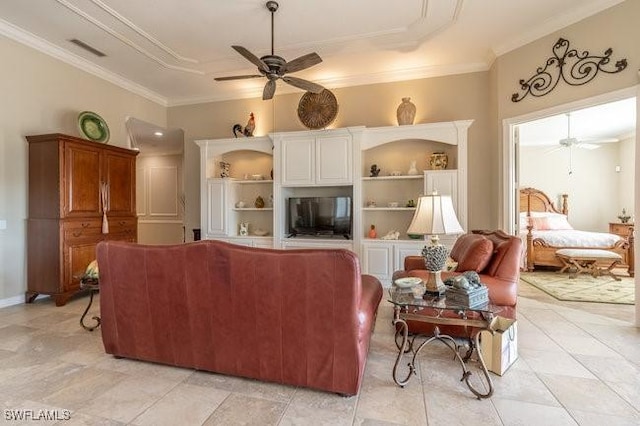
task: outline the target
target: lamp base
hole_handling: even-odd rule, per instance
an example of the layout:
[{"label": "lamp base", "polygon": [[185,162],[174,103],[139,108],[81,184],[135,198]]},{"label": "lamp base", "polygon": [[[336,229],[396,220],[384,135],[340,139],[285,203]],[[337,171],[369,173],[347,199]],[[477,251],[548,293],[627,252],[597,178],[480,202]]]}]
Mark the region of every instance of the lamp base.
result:
[{"label": "lamp base", "polygon": [[426,290],[425,294],[436,296],[441,296],[445,294],[446,288],[441,278],[441,271],[439,270],[437,271],[428,271],[428,277],[426,283],[425,281]]}]

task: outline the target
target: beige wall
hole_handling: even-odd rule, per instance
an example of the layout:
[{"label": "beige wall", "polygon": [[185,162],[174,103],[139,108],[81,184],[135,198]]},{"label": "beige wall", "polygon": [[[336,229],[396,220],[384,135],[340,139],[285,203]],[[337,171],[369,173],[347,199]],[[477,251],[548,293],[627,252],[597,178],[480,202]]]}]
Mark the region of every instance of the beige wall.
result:
[{"label": "beige wall", "polygon": [[617,214],[614,217],[618,216],[624,208],[629,215],[635,216],[634,202],[635,178],[636,173],[634,161],[636,153],[635,145],[636,141],[635,136],[622,140],[620,143],[619,156],[617,164],[620,166],[620,171],[618,174],[618,195],[619,203],[616,207]]},{"label": "beige wall", "polygon": [[76,119],[80,111],[89,110],[99,113],[108,123],[111,133],[110,145],[128,146],[124,123],[127,116],[132,116],[164,126],[166,122],[166,108],[161,106],[69,65],[9,39],[0,36],[0,51],[2,55],[2,65],[0,69],[0,92],[2,100],[0,104],[0,219],[7,220],[7,230],[0,230],[0,300],[22,295],[26,289],[26,229],[27,207],[27,145],[24,135],[58,132],[78,136]]},{"label": "beige wall", "polygon": [[550,147],[521,147],[520,152],[520,183],[522,187],[533,187],[544,191],[552,200],[557,208],[561,208],[561,194],[568,194],[569,221],[575,229],[598,232],[608,232],[608,223],[616,220],[619,202],[619,174],[615,172],[615,166],[619,163],[620,143],[601,144],[600,149],[590,150],[573,147],[571,153],[572,173],[569,174],[569,148],[564,148],[550,152]]},{"label": "beige wall", "polygon": [[[640,28],[637,24],[637,20],[640,15],[640,1],[628,0],[600,13],[499,57],[494,63],[492,71],[497,74],[497,82],[498,124],[499,139],[495,142],[499,148],[502,143],[502,124],[503,120],[528,114],[622,89],[633,87],[638,84],[638,69],[640,65],[640,46],[637,42],[640,38]],[[616,74],[599,73],[591,82],[581,86],[571,86],[561,81],[551,93],[537,98],[530,95],[520,102],[515,103],[511,101],[511,95],[519,91],[518,80],[530,78],[535,72],[536,68],[542,66],[552,54],[552,47],[561,36],[569,41],[571,47],[582,51],[587,50],[595,55],[600,55],[608,48],[613,48],[612,61],[627,57],[628,67],[623,71]],[[501,173],[505,172],[504,165],[500,163],[500,173],[495,184],[502,187],[505,182]],[[501,190],[498,198],[492,201],[502,205]]]},{"label": "beige wall", "polygon": [[137,157],[136,168],[136,182],[138,225],[138,242],[142,244],[177,244],[183,242],[183,216],[184,212],[182,179],[183,173],[182,167],[183,155],[169,155],[149,156],[141,155]]},{"label": "beige wall", "polygon": [[[494,206],[486,201],[488,192],[496,192],[493,174],[497,163],[491,139],[487,136],[490,131],[490,117],[486,102],[489,95],[488,73],[473,73],[460,75],[402,82],[353,87],[333,90],[339,105],[338,118],[332,127],[342,127],[363,125],[371,127],[396,125],[395,111],[402,97],[409,96],[417,107],[415,123],[422,123],[469,119],[475,120],[469,131],[469,228],[482,228],[496,226]],[[273,102],[254,99],[171,107],[168,113],[168,126],[185,130],[185,182],[187,235],[192,228],[200,228],[199,185],[199,151],[193,140],[232,137],[231,129],[234,123],[245,124],[249,112],[254,112],[257,122],[256,135],[263,135],[272,131],[305,130],[297,117],[297,107],[301,93],[277,96]]]},{"label": "beige wall", "polygon": [[[627,88],[634,88],[637,94],[640,63],[640,27],[637,22],[640,15],[640,1],[628,0],[600,13],[499,57],[493,65],[497,78],[498,123],[498,139],[494,142],[500,149],[500,172],[493,184],[500,187],[498,197],[489,200],[503,207],[503,195],[509,171],[502,162],[502,125],[504,120]],[[571,46],[582,51],[587,50],[593,54],[602,54],[607,48],[613,48],[613,61],[623,58],[628,58],[628,67],[622,72],[615,74],[600,73],[589,83],[582,86],[574,87],[561,82],[556,89],[549,94],[540,98],[529,97],[518,103],[511,102],[511,94],[518,91],[518,81],[532,76],[537,67],[542,66],[551,55],[551,49],[560,36],[571,42]],[[635,211],[640,210],[640,185],[636,185],[635,190]],[[640,326],[640,303],[636,303],[636,324]],[[636,299],[640,298],[640,279],[636,279]],[[640,260],[640,250],[635,250],[635,259],[637,265]],[[635,170],[640,167],[640,156],[635,157]],[[640,122],[640,108],[637,108],[636,123]],[[640,105],[640,96],[637,96],[637,106]]]}]

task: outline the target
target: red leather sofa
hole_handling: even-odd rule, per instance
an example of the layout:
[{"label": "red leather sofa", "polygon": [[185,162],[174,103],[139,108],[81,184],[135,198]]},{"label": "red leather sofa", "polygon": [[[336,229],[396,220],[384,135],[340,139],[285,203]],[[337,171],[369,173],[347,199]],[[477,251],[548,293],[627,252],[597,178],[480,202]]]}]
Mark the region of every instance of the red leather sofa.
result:
[{"label": "red leather sofa", "polygon": [[[469,234],[464,234],[457,239],[450,253],[450,257],[458,263],[454,272],[442,272],[443,280],[450,276],[471,270],[479,273],[481,282],[487,286],[490,303],[499,306],[498,316],[516,319],[517,288],[520,275],[520,268],[522,253],[522,242],[520,238],[509,235],[501,231],[482,231],[476,230]],[[426,279],[428,273],[425,269],[423,256],[407,256],[404,261],[404,270],[395,272],[393,276],[394,280],[401,277],[414,276]],[[429,333],[431,327],[422,323],[408,321],[409,331],[413,333]],[[448,334],[470,336],[474,330],[462,330],[456,327],[446,330],[440,327],[441,331]]]},{"label": "red leather sofa", "polygon": [[360,274],[359,261],[354,253],[337,249],[309,250],[278,250],[251,248],[210,240],[171,246],[149,246],[113,241],[101,242],[96,249],[100,273],[100,299],[103,343],[106,352],[118,356],[334,392],[346,395],[356,394],[360,388],[376,311],[382,296],[382,286],[375,277]]}]

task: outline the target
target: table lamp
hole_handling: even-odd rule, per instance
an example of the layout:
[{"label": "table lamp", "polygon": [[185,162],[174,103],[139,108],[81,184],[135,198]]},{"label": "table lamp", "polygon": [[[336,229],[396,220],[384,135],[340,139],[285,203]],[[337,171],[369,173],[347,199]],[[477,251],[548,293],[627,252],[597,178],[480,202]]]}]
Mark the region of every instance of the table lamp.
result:
[{"label": "table lamp", "polygon": [[425,241],[430,235],[431,244],[424,247],[421,253],[425,259],[426,270],[430,272],[426,284],[426,293],[433,295],[442,295],[446,289],[441,278],[441,271],[444,267],[449,253],[448,249],[439,242],[439,235],[459,234],[464,232],[456,217],[451,197],[444,195],[438,195],[435,190],[431,195],[423,196],[419,198],[415,212],[407,233],[411,234],[424,235]]}]

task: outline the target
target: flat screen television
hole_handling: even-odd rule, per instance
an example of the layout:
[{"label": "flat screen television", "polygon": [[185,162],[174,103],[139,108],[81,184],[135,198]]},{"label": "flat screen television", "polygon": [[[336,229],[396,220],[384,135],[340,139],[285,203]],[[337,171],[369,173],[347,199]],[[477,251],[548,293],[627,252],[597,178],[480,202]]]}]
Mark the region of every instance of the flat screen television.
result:
[{"label": "flat screen television", "polygon": [[324,237],[341,236],[350,240],[352,234],[351,230],[352,226],[352,208],[351,197],[347,196],[335,196],[333,197],[292,197],[288,199],[288,213],[287,217],[289,230],[289,236],[294,237],[298,235]]}]

